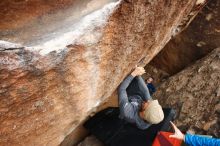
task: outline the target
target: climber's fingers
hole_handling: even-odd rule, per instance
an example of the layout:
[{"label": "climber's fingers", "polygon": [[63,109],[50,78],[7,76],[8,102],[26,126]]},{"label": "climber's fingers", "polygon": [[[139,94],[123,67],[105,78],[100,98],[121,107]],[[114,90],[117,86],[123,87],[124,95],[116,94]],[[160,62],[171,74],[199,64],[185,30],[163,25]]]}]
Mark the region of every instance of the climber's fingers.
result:
[{"label": "climber's fingers", "polygon": [[145,73],[145,69],[143,67],[139,67],[139,75],[141,75]]},{"label": "climber's fingers", "polygon": [[136,67],[135,70],[138,74],[139,75],[145,73],[145,69],[142,67]]}]

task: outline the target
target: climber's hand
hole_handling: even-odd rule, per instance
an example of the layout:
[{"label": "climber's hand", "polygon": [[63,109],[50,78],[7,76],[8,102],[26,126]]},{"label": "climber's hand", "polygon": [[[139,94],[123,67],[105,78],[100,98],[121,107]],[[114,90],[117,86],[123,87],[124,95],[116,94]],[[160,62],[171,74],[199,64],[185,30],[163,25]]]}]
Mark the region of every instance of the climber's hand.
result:
[{"label": "climber's hand", "polygon": [[145,73],[145,69],[142,67],[136,67],[135,69],[131,74],[133,77],[141,75]]},{"label": "climber's hand", "polygon": [[174,134],[169,136],[169,138],[175,138],[180,140],[184,140],[185,137],[183,133],[177,128],[175,124],[170,121],[171,124],[175,132]]}]

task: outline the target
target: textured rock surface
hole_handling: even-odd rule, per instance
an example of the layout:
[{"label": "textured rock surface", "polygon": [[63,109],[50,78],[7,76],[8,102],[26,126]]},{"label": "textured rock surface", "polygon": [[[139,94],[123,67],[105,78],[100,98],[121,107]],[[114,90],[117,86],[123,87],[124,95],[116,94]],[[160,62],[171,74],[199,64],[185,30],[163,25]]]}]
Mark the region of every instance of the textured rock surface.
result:
[{"label": "textured rock surface", "polygon": [[197,60],[203,57],[214,49],[220,46],[220,18],[219,20],[220,14],[220,0],[210,0],[206,6],[202,10],[195,18],[189,26],[181,33],[171,40],[157,56],[152,60],[150,64],[167,72],[170,74],[174,74],[180,71]]},{"label": "textured rock surface", "polygon": [[93,136],[89,136],[84,139],[86,140],[82,140],[84,141],[77,145],[78,146],[101,146],[105,145],[102,143]]},{"label": "textured rock surface", "polygon": [[76,25],[75,23],[78,22],[81,17],[86,15],[100,8],[104,5],[118,0],[56,0],[22,0],[1,0],[0,5],[1,9],[0,10],[0,16],[1,20],[0,27],[0,38],[4,40],[11,41],[19,43],[26,45],[35,45],[40,44],[47,40],[54,38],[59,35],[63,35],[61,34],[72,31]]},{"label": "textured rock surface", "polygon": [[[18,44],[12,44],[2,41],[0,43],[1,48],[0,53],[0,141],[0,145],[17,145],[42,145],[52,146],[59,145],[63,140],[66,146],[77,142],[69,138],[65,141],[65,137],[69,135],[91,112],[96,107],[113,93],[121,81],[132,68],[137,64],[146,64],[162,49],[171,36],[175,35],[179,25],[184,18],[187,17],[191,10],[201,6],[195,5],[195,0],[183,0],[169,1],[157,0],[153,1],[137,0],[130,0],[107,4],[99,10],[92,13],[90,12],[84,17],[79,17],[76,23],[65,25],[56,24],[54,28],[72,27],[71,29],[63,31],[62,28],[58,33],[51,30],[45,32],[52,32],[45,35],[34,31],[41,27],[52,28],[47,22],[42,27],[42,22],[35,24],[35,21],[44,20],[43,14],[46,13],[47,8],[38,9],[43,13],[35,13],[35,10],[26,12],[32,8],[22,9],[24,2],[19,5],[19,1],[14,1],[11,7],[18,11],[7,13],[6,9],[10,2],[5,0],[0,2],[5,14],[9,15],[10,17],[3,19],[7,22],[15,20],[17,22],[8,24],[1,22],[1,39],[19,42],[28,46],[28,48]],[[47,14],[54,13],[59,16],[59,13],[55,13],[57,9],[63,9],[56,4],[52,11],[47,11]],[[27,30],[25,26],[27,22],[34,23],[32,29]],[[49,23],[51,19],[51,15],[45,15]],[[38,5],[43,7],[45,3]],[[63,19],[55,19],[59,22]],[[29,35],[33,30],[33,36]],[[29,2],[35,3],[35,1],[25,1]],[[22,20],[18,19],[20,14]]]},{"label": "textured rock surface", "polygon": [[163,106],[174,107],[177,111],[178,115],[175,121],[180,128],[184,131],[189,129],[194,132],[200,134],[205,134],[212,135],[216,137],[220,137],[220,114],[219,110],[220,98],[219,92],[220,84],[220,47],[210,54],[195,64],[182,71],[176,75],[171,77],[166,81],[159,86],[157,93],[156,91],[155,97],[159,99]]},{"label": "textured rock surface", "polygon": [[162,82],[166,80],[166,79],[170,77],[170,76],[171,75],[166,72],[153,66],[149,64],[145,66],[146,73],[142,76],[145,80],[146,82],[149,77],[153,77],[154,79],[153,83],[156,87],[157,86]]}]

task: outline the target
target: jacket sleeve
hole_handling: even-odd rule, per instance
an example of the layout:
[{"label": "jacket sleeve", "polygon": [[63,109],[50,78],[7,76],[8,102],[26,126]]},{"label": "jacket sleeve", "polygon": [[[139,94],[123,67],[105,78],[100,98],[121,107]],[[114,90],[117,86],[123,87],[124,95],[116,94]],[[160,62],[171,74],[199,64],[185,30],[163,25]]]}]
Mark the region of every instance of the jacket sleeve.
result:
[{"label": "jacket sleeve", "polygon": [[141,91],[144,97],[144,100],[147,101],[152,99],[151,94],[150,96],[149,90],[146,84],[141,76],[137,76],[136,78],[138,79],[138,84],[139,88]]},{"label": "jacket sleeve", "polygon": [[185,137],[185,143],[190,146],[220,146],[220,139],[210,138],[196,135],[186,134]]},{"label": "jacket sleeve", "polygon": [[129,77],[128,75],[120,85],[118,91],[119,101],[119,105],[120,107],[124,105],[124,104],[128,102],[128,96],[126,90],[129,85],[133,79],[134,77],[131,75],[129,75]]}]

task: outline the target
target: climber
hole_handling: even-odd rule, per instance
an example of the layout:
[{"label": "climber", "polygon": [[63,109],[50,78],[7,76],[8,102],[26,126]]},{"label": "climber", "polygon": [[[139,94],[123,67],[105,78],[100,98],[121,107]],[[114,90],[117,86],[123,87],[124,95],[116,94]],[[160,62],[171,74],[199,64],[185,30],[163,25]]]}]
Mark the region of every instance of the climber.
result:
[{"label": "climber", "polygon": [[174,134],[169,136],[171,138],[180,139],[178,140],[183,140],[187,145],[192,146],[220,146],[220,139],[212,138],[210,138],[202,136],[187,134],[184,135],[176,126],[176,125],[171,122],[171,124],[175,132]]},{"label": "climber", "polygon": [[[127,76],[121,84],[118,91],[119,96],[119,100],[120,116],[121,118],[130,123],[136,124],[136,126],[140,129],[147,129],[152,124],[156,124],[160,123],[163,119],[164,118],[164,114],[162,108],[159,104],[157,100],[153,100],[150,95],[147,87],[145,83],[141,77],[141,75],[145,73],[145,71],[143,67],[136,67],[134,71],[128,76]],[[145,93],[144,97],[140,97],[139,95],[135,95],[128,97],[127,91],[126,90],[129,85],[134,78],[135,77],[136,77],[138,81],[138,85],[144,94]]]},{"label": "climber", "polygon": [[156,89],[154,85],[153,84],[154,78],[152,77],[150,77],[146,80],[148,89],[149,89],[150,95],[153,95],[154,92],[156,92]]}]

